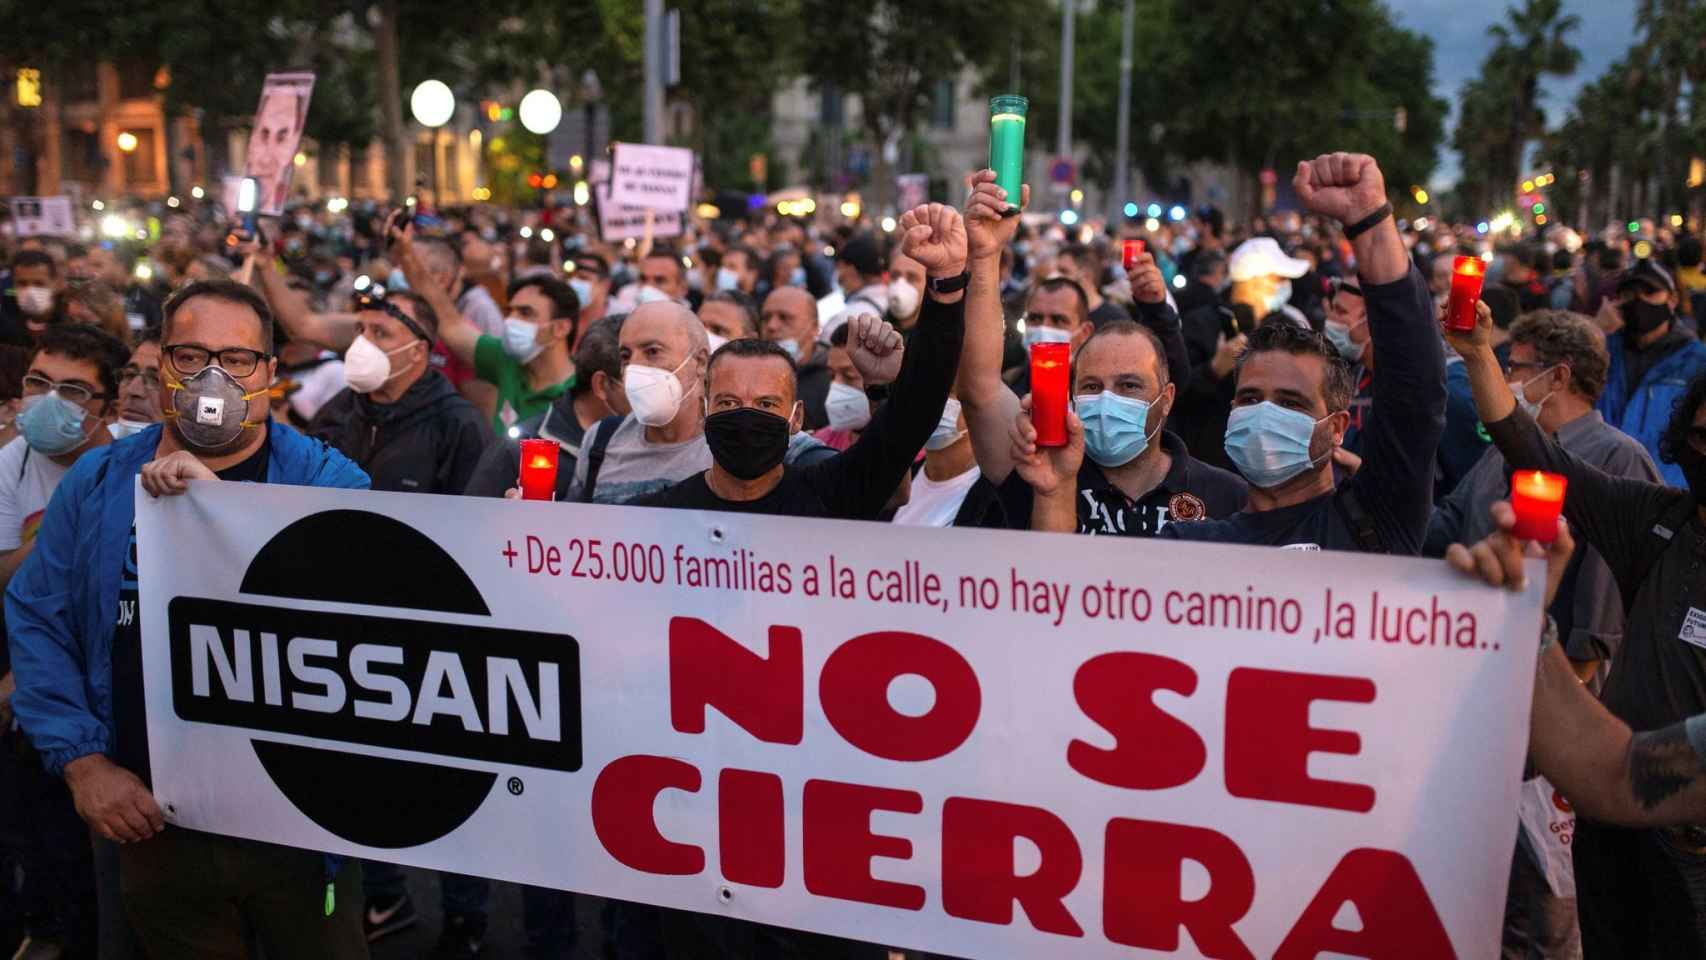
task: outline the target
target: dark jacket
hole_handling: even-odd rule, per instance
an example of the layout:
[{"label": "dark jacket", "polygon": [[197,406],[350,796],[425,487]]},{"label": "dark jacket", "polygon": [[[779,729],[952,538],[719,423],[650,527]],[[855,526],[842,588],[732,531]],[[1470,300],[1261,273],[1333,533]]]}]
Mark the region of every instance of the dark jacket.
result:
[{"label": "dark jacket", "polygon": [[567,390],[544,412],[522,421],[512,428],[515,437],[501,437],[485,450],[464,489],[462,495],[500,498],[518,483],[521,459],[520,440],[540,438],[555,440],[560,448],[555,496],[558,501],[566,501],[576,473],[576,464],[587,429],[581,426],[573,408],[574,394]]},{"label": "dark jacket", "polygon": [[326,403],[308,426],[308,434],[327,443],[357,463],[370,476],[374,490],[460,495],[485,446],[486,436],[480,413],[435,370],[429,370],[394,404],[382,404],[346,388]]},{"label": "dark jacket", "polygon": [[828,345],[817,343],[810,358],[799,362],[797,366],[798,384],[798,396],[805,408],[804,427],[808,432],[828,426],[828,419],[825,404],[832,379],[831,371],[828,366]]}]

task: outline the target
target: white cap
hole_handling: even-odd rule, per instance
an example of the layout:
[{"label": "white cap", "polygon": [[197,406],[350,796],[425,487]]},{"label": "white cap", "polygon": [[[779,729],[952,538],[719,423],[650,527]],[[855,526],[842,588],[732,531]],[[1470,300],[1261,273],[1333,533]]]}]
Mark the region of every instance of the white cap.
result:
[{"label": "white cap", "polygon": [[1267,275],[1276,275],[1293,279],[1301,277],[1310,270],[1310,265],[1307,261],[1286,256],[1276,241],[1272,238],[1263,236],[1250,239],[1239,245],[1231,254],[1228,263],[1230,281],[1240,282]]}]

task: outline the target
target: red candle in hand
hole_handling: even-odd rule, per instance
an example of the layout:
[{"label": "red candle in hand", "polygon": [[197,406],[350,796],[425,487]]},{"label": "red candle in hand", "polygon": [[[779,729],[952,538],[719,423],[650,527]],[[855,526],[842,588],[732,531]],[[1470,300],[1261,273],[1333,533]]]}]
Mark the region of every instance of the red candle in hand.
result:
[{"label": "red candle in hand", "polygon": [[1483,261],[1477,256],[1457,256],[1455,259],[1445,324],[1447,328],[1456,331],[1473,331],[1477,324],[1476,307],[1483,284],[1485,269]]},{"label": "red candle in hand", "polygon": [[523,500],[553,500],[556,484],[560,449],[556,441],[548,439],[524,439],[520,441],[521,459],[519,481]]},{"label": "red candle in hand", "polygon": [[1132,238],[1122,240],[1122,265],[1125,270],[1130,271],[1135,267],[1138,257],[1144,253],[1146,248],[1145,240]]},{"label": "red candle in hand", "polygon": [[1519,539],[1548,543],[1556,540],[1558,519],[1564,502],[1568,479],[1562,475],[1537,471],[1518,471],[1512,476],[1511,503],[1517,519],[1512,534]]},{"label": "red candle in hand", "polygon": [[1070,343],[1035,343],[1030,347],[1032,416],[1039,446],[1053,447],[1066,446],[1066,419],[1070,382]]}]

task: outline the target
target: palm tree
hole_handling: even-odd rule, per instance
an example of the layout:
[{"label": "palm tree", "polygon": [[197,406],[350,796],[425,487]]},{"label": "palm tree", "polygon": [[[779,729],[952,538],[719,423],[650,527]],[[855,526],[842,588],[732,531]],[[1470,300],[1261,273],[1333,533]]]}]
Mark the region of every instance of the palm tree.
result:
[{"label": "palm tree", "polygon": [[[1674,209],[1673,200],[1682,194],[1676,163],[1685,162],[1688,152],[1677,136],[1683,126],[1678,114],[1685,80],[1694,88],[1696,104],[1701,83],[1706,80],[1706,13],[1701,10],[1698,0],[1639,0],[1635,19],[1643,37],[1631,57],[1643,72],[1649,74],[1659,88],[1658,108],[1661,125],[1658,165],[1659,189],[1653,200],[1660,216]],[[1703,118],[1697,115],[1691,119],[1697,127]]]},{"label": "palm tree", "polygon": [[1580,28],[1580,17],[1562,13],[1562,0],[1525,0],[1523,8],[1507,7],[1508,24],[1496,24],[1489,29],[1497,43],[1483,70],[1490,68],[1511,93],[1508,140],[1499,172],[1505,189],[1519,180],[1526,144],[1544,131],[1544,122],[1537,103],[1541,78],[1547,75],[1568,76],[1574,73],[1581,59],[1581,52],[1569,42],[1568,35]]}]

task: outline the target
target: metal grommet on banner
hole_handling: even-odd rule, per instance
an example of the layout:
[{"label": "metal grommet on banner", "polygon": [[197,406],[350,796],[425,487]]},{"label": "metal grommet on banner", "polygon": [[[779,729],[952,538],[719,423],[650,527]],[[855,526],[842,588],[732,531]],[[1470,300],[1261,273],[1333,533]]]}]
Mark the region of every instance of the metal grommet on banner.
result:
[{"label": "metal grommet on banner", "polygon": [[710,540],[714,543],[722,543],[726,536],[724,530],[720,527],[712,527],[709,534]]},{"label": "metal grommet on banner", "polygon": [[733,893],[731,888],[725,885],[718,888],[718,897],[722,903],[727,903],[732,902]]}]

